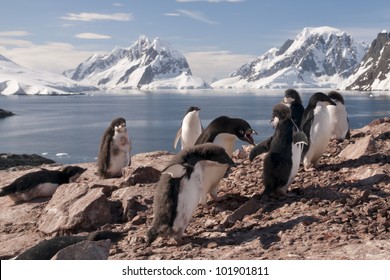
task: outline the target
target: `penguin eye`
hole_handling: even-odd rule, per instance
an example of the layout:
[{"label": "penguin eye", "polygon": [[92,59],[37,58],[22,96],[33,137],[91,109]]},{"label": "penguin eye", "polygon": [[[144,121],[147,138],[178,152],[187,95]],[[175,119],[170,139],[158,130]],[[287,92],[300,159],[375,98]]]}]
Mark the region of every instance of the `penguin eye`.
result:
[{"label": "penguin eye", "polygon": [[242,130],[239,131],[240,134],[244,134],[244,131]]}]

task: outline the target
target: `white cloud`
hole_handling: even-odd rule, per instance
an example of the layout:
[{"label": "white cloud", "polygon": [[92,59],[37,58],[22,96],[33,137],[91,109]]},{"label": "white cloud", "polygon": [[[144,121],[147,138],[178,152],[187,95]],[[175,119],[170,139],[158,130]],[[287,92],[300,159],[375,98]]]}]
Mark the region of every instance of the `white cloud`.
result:
[{"label": "white cloud", "polygon": [[210,24],[218,24],[218,22],[213,21],[207,18],[203,13],[195,11],[185,10],[178,10],[176,11],[182,15],[183,15],[198,21]]},{"label": "white cloud", "polygon": [[228,51],[199,51],[195,52],[188,52],[184,54],[188,62],[194,76],[200,77],[209,82],[214,80],[228,77],[230,73],[234,72],[236,70],[244,64],[255,58],[256,56],[249,55],[235,54]]},{"label": "white cloud", "polygon": [[93,52],[76,50],[71,44],[54,42],[43,45],[36,45],[27,41],[11,42],[9,40],[5,46],[0,37],[0,45],[3,45],[2,54],[16,63],[29,69],[40,70],[61,74],[65,70],[71,69],[77,67],[77,65],[93,54]]},{"label": "white cloud", "polygon": [[169,16],[180,16],[180,14],[178,13],[165,13],[162,15]]},{"label": "white cloud", "polygon": [[110,39],[111,37],[112,36],[98,34],[92,33],[78,33],[80,34],[76,34],[75,37],[83,39]]},{"label": "white cloud", "polygon": [[28,36],[32,34],[26,31],[20,30],[13,30],[11,31],[6,31],[0,32],[0,36],[6,36],[19,37]]},{"label": "white cloud", "polygon": [[109,14],[89,13],[78,13],[80,14],[73,13],[69,13],[65,16],[59,18],[74,21],[91,21],[102,20],[123,21],[129,21],[134,19],[133,15],[130,13],[119,13]]}]

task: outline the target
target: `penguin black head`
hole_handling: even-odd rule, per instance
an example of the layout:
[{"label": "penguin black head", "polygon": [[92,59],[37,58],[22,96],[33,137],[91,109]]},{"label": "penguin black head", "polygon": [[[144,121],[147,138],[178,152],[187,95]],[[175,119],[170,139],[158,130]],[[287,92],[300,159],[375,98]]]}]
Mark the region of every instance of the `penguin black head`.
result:
[{"label": "penguin black head", "polygon": [[252,134],[257,134],[257,132],[251,128],[248,122],[242,119],[238,118],[231,118],[226,116],[222,116],[213,120],[208,126],[202,133],[197,140],[195,144],[196,145],[208,142],[213,142],[217,135],[221,133],[225,133],[234,135],[241,140],[249,143],[255,146],[255,143],[253,139]]},{"label": "penguin black head", "polygon": [[337,101],[343,104],[344,104],[344,100],[343,96],[339,93],[335,91],[332,91],[328,93],[328,96],[332,99]]},{"label": "penguin black head", "polygon": [[77,166],[66,166],[62,171],[62,172],[68,180],[69,182],[73,182],[83,173],[87,170],[87,169]]},{"label": "penguin black head", "polygon": [[288,104],[302,104],[302,102],[301,98],[299,94],[296,90],[292,89],[287,89],[285,92],[285,96],[283,100],[283,103]]},{"label": "penguin black head", "polygon": [[291,109],[283,104],[278,104],[273,107],[273,110],[271,122],[274,128],[275,128],[279,121],[283,121],[289,119],[291,119]]},{"label": "penguin black head", "polygon": [[206,143],[197,145],[184,149],[174,157],[170,163],[162,172],[170,174],[173,178],[177,178],[186,175],[190,177],[192,171],[196,164],[201,161],[207,161],[208,165],[220,164],[224,165],[235,166],[235,164],[226,152],[225,149],[215,144],[210,143]]},{"label": "penguin black head", "polygon": [[318,103],[326,103],[326,105],[332,105],[336,106],[336,105],[331,99],[329,96],[321,92],[317,92],[313,94],[309,100],[308,107],[309,107],[313,108],[317,106]]},{"label": "penguin black head", "polygon": [[194,111],[196,112],[202,110],[200,108],[195,106],[190,106],[192,107],[189,107],[186,113],[186,115],[191,112],[195,112]]}]

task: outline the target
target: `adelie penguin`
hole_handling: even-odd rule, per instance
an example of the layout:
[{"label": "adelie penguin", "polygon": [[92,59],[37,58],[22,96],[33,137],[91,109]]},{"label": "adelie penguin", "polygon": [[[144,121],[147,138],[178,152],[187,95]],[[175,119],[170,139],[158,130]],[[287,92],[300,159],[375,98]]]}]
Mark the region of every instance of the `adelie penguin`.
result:
[{"label": "adelie penguin", "polygon": [[189,147],[194,146],[196,141],[201,134],[203,130],[203,128],[200,120],[199,115],[200,108],[192,106],[188,108],[188,109],[182,121],[182,125],[177,131],[173,146],[175,150],[176,149],[179,139],[181,140],[181,149]]},{"label": "adelie penguin", "polygon": [[67,183],[74,182],[86,169],[76,166],[67,166],[61,170],[50,170],[44,169],[26,174],[18,178],[13,182],[0,190],[0,196],[7,196],[16,203],[28,201],[40,197],[51,197],[57,189],[59,185]]},{"label": "adelie penguin", "polygon": [[339,93],[335,91],[328,92],[328,95],[337,106],[328,106],[328,108],[332,125],[332,129],[331,138],[339,140],[344,140],[345,138],[349,138],[349,123],[347,111],[345,105],[343,96]]},{"label": "adelie penguin", "polygon": [[[307,145],[308,141],[306,136],[303,132],[297,131],[297,127],[291,118],[291,109],[283,104],[276,104],[273,109],[273,122],[276,124],[273,136],[268,140],[269,147],[268,152],[264,159],[263,174],[263,181],[265,189],[263,194],[291,195],[287,193],[288,187],[294,179],[298,171],[300,163],[302,150],[302,145]],[[258,154],[251,154],[251,161]]]},{"label": "adelie penguin", "polygon": [[306,171],[314,169],[311,167],[317,168],[320,159],[327,148],[331,135],[333,127],[331,121],[328,106],[336,106],[329,96],[321,92],[318,92],[312,95],[304,112],[301,125],[301,129],[306,135],[309,141],[309,145],[304,146],[303,154],[303,166]]},{"label": "adelie penguin", "polygon": [[287,89],[285,92],[285,96],[282,102],[291,108],[291,117],[292,119],[298,127],[300,127],[302,118],[304,111],[304,106],[302,105],[302,101],[300,96],[298,92],[296,90],[292,89]]},{"label": "adelie penguin", "polygon": [[210,143],[206,143],[187,148],[183,150],[174,157],[167,167],[163,170],[155,192],[153,208],[154,211],[152,224],[147,233],[146,240],[147,247],[160,235],[173,237],[179,245],[182,241],[182,236],[192,218],[192,216],[198,205],[201,197],[205,191],[205,184],[204,183],[206,171],[215,166],[221,166],[225,167],[234,165],[234,163],[222,147]]},{"label": "adelie penguin", "polygon": [[[252,135],[257,133],[251,127],[247,121],[239,118],[231,118],[224,115],[213,120],[202,133],[195,143],[197,145],[204,143],[214,143],[224,148],[227,154],[231,157],[233,153],[237,138],[252,145],[255,145]],[[212,167],[206,170],[204,184],[207,191],[200,201],[202,205],[207,206],[207,193],[210,193],[211,197],[216,201],[220,200],[217,194],[218,190],[218,185],[220,181],[224,176],[227,170],[227,166],[215,166],[217,167]]]},{"label": "adelie penguin", "polygon": [[131,161],[130,152],[131,154],[131,143],[128,136],[126,125],[126,119],[120,117],[113,120],[110,125],[105,131],[102,138],[100,145],[97,164],[98,168],[98,174],[103,178],[107,178],[122,177],[122,169],[130,165]]}]

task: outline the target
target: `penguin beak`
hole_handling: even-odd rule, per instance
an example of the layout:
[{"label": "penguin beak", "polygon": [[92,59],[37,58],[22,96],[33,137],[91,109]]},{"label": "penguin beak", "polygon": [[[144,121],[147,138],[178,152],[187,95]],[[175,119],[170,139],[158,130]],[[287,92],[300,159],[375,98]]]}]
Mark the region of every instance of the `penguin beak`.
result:
[{"label": "penguin beak", "polygon": [[255,146],[256,145],[254,140],[252,136],[252,134],[256,134],[257,136],[257,132],[255,130],[251,129],[247,130],[245,133],[244,140],[249,143]]},{"label": "penguin beak", "polygon": [[331,100],[329,101],[329,105],[337,106],[337,104]]}]

